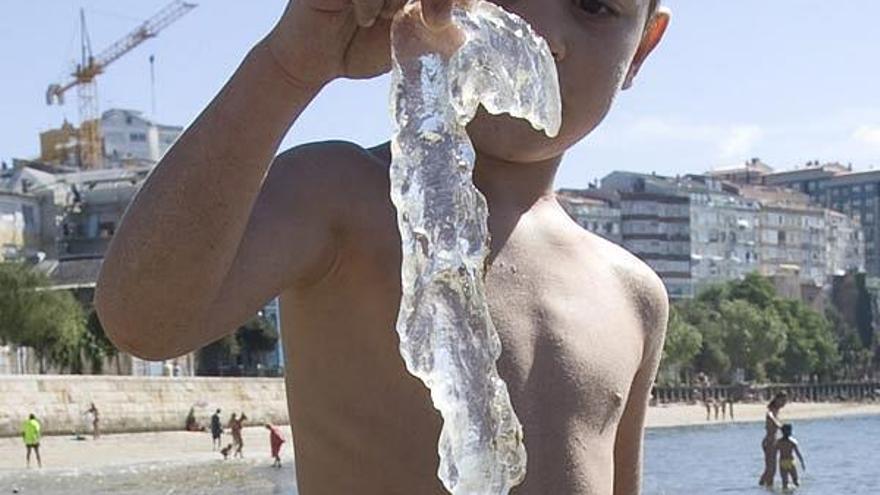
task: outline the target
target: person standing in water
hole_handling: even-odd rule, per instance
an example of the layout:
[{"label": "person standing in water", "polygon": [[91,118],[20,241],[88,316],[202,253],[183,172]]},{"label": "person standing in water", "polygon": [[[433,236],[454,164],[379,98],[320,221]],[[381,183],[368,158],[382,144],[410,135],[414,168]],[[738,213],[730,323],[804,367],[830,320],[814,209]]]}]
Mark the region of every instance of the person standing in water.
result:
[{"label": "person standing in water", "polygon": [[34,414],[30,414],[28,419],[22,424],[22,435],[23,441],[26,447],[26,457],[27,467],[30,468],[31,456],[31,450],[35,453],[36,459],[39,467],[42,467],[39,449],[41,434],[41,424],[36,418]]},{"label": "person standing in water", "polygon": [[767,407],[767,412],[765,416],[765,436],[761,444],[764,455],[765,463],[765,469],[759,480],[759,485],[769,487],[773,485],[774,479],[776,472],[776,433],[783,426],[778,417],[779,411],[786,404],[788,397],[785,392],[778,392],[770,402]]},{"label": "person standing in water", "polygon": [[784,424],[781,428],[782,434],[782,438],[776,441],[775,450],[779,456],[779,469],[783,485],[783,490],[788,489],[789,477],[795,486],[799,486],[797,466],[794,457],[795,453],[801,465],[806,470],[804,459],[799,449],[798,443],[792,435],[792,424]]}]

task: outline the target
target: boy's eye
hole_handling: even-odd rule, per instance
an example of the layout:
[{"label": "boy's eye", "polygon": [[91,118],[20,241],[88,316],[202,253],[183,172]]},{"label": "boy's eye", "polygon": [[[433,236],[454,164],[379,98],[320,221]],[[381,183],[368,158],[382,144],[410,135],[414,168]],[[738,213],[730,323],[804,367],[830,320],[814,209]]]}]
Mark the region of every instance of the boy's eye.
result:
[{"label": "boy's eye", "polygon": [[578,4],[579,8],[592,15],[603,16],[611,15],[615,14],[614,10],[601,0],[575,0],[575,3]]}]

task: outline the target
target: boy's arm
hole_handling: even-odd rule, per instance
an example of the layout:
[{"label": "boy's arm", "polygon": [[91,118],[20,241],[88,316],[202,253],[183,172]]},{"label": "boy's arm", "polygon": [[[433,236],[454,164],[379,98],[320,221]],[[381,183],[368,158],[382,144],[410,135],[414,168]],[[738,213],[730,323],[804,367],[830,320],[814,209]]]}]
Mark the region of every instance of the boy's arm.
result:
[{"label": "boy's arm", "polygon": [[661,357],[668,316],[668,296],[662,281],[651,270],[634,285],[640,293],[634,298],[645,330],[644,351],[639,369],[633,379],[626,405],[617,430],[614,451],[614,495],[637,495],[641,493],[643,447],[643,439],[648,403]]},{"label": "boy's arm", "polygon": [[[109,336],[120,349],[154,360],[179,355],[222,336],[233,328],[218,328],[209,321],[212,317],[243,322],[250,314],[227,315],[227,309],[214,303],[241,247],[254,204],[273,156],[288,127],[316,94],[318,88],[295,84],[275,62],[264,41],[250,52],[229,82],[161,160],[133,201],[108,250],[97,285],[95,303]],[[270,299],[280,280],[254,277],[237,289],[245,296],[259,292],[262,299]],[[259,265],[269,260],[249,258],[242,260],[257,275],[265,270]],[[295,252],[309,250],[306,246],[294,245],[285,247]]]},{"label": "boy's arm", "polygon": [[[331,159],[315,160],[312,153],[287,155],[264,183],[264,178],[284,134],[322,86],[336,77],[367,77],[384,72],[388,65],[389,15],[398,9],[405,0],[292,0],[271,34],[255,46],[227,84],[163,158],[131,204],[107,252],[96,290],[95,304],[108,335],[120,349],[151,359],[164,359],[197,348],[233,330],[286,285],[307,276],[331,251],[326,220],[307,197],[316,184],[291,184],[272,175],[295,181]],[[439,9],[448,11],[450,0],[430,0]],[[284,216],[301,231],[291,236]],[[433,22],[445,23],[449,20],[438,14]]]},{"label": "boy's arm", "polygon": [[794,446],[794,450],[799,460],[802,467],[806,470],[805,462],[800,450],[797,442],[793,441]]}]

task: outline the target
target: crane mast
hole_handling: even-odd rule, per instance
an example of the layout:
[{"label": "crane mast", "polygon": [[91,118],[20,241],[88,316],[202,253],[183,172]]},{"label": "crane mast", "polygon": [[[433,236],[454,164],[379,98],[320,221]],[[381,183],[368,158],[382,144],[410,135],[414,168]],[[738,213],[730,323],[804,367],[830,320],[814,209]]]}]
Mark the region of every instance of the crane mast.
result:
[{"label": "crane mast", "polygon": [[88,169],[101,168],[103,159],[103,148],[101,139],[100,116],[96,79],[109,65],[123,56],[145,41],[157,35],[162,30],[196,7],[196,4],[180,0],[175,0],[123,37],[110,45],[96,56],[93,55],[85,19],[84,11],[80,9],[81,43],[81,58],[70,78],[66,83],[51,84],[46,91],[46,103],[63,105],[66,91],[76,87],[79,113],[78,150],[79,164],[81,168]]}]

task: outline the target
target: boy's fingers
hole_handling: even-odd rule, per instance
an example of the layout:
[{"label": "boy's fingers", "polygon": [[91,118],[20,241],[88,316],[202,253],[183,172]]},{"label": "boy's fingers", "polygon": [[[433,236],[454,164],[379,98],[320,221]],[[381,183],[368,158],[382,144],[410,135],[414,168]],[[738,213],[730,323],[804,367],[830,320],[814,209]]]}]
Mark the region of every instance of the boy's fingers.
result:
[{"label": "boy's fingers", "polygon": [[371,27],[375,22],[381,11],[384,4],[384,0],[353,0],[353,5],[355,18],[359,26],[364,27]]},{"label": "boy's fingers", "polygon": [[434,29],[439,29],[447,26],[451,21],[451,12],[453,0],[421,0],[422,12],[422,16],[425,24]]}]

